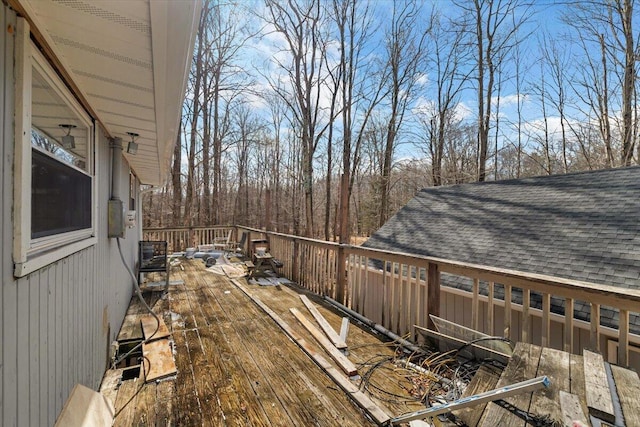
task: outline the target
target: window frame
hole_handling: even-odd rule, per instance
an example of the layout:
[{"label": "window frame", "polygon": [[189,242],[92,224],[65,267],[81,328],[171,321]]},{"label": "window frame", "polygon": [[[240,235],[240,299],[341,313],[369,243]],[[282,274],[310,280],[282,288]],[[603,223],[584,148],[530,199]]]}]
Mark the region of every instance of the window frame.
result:
[{"label": "window frame", "polygon": [[[28,23],[20,17],[17,23],[15,50],[15,104],[14,171],[13,242],[14,276],[21,277],[88,247],[96,244],[97,202],[97,188],[95,152],[96,128],[91,118],[81,106],[67,87],[30,39],[30,31]],[[32,82],[34,68],[41,75],[72,112],[77,120],[81,121],[87,130],[86,171],[81,171],[91,178],[91,224],[90,228],[31,239],[32,153],[31,133],[32,125]],[[68,168],[73,166],[65,164]]]}]

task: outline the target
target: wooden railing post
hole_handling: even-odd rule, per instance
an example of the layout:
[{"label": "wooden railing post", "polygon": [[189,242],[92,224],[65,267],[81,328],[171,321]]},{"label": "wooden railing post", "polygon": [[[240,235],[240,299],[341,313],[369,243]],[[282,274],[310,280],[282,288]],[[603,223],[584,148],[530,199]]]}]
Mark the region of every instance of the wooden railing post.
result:
[{"label": "wooden railing post", "polygon": [[[440,316],[440,273],[438,264],[430,262],[428,265],[427,296],[427,311],[428,315]],[[428,329],[436,329],[430,317],[427,320]]]},{"label": "wooden railing post", "polygon": [[189,243],[188,247],[196,247],[195,234],[195,232],[193,228],[191,227],[189,227]]},{"label": "wooden railing post", "polygon": [[298,240],[294,238],[292,244],[293,242],[292,257],[292,280],[297,283],[299,282],[299,271],[298,267],[299,263],[299,244]]},{"label": "wooden railing post", "polygon": [[346,275],[346,257],[344,245],[340,245],[338,248],[337,260],[336,283],[337,288],[336,291],[336,300],[342,304],[345,304],[345,300],[344,297],[345,293]]}]

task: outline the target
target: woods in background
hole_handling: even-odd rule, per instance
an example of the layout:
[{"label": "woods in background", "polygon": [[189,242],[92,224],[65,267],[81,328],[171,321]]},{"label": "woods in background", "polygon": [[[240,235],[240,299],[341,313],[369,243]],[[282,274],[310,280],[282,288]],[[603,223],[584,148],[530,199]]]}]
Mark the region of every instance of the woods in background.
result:
[{"label": "woods in background", "polygon": [[453,2],[330,0],[266,0],[256,3],[207,1],[202,12],[170,182],[165,187],[144,194],[144,226],[201,226],[221,224],[240,224],[307,236],[348,242],[348,236],[371,234],[423,187],[580,171],[637,164],[639,159],[637,80],[638,34],[631,25],[636,15],[633,0],[599,0],[536,6],[520,0],[457,0]]}]

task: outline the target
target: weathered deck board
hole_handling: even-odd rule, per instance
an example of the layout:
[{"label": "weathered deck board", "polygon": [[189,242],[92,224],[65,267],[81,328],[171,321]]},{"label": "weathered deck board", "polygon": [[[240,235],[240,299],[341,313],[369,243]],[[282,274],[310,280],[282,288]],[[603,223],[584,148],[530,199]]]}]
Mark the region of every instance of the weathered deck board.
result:
[{"label": "weathered deck board", "polygon": [[563,418],[559,396],[559,391],[570,392],[570,377],[567,375],[570,371],[570,364],[569,353],[545,347],[541,353],[536,376],[541,376],[546,375],[550,381],[550,386],[534,392],[531,401],[529,412],[542,416],[548,415],[552,421],[562,422]]},{"label": "weathered deck board", "polygon": [[189,350],[187,346],[186,334],[185,331],[177,331],[172,334],[176,349],[176,363],[178,374],[175,383],[175,391],[172,408],[172,418],[176,425],[202,425],[202,416],[200,408],[200,403],[197,395],[193,375]]},{"label": "weathered deck board", "polygon": [[624,420],[626,426],[640,426],[640,398],[638,394],[640,391],[640,380],[636,372],[613,365],[611,367],[617,390],[618,396],[622,409]]},{"label": "weathered deck board", "polygon": [[[251,315],[251,319],[237,319],[237,323],[253,329],[251,333],[241,328],[236,328],[247,348],[255,357],[262,358],[261,366],[272,367],[263,370],[270,375],[277,374],[268,381],[284,393],[278,393],[279,397],[288,400],[284,405],[292,417],[299,417],[308,413],[310,417],[301,419],[293,425],[305,425],[316,422],[319,414],[331,425],[357,425],[359,421],[350,417],[345,417],[345,413],[354,412],[353,407],[340,391],[336,390],[334,385],[284,334],[277,335],[277,342],[268,336],[273,336],[273,328],[277,326],[269,317],[268,321],[257,321],[265,316],[263,312],[234,286],[235,291],[222,295],[226,299],[233,298],[235,303],[226,305],[226,310],[232,310],[236,307],[243,307],[242,311]],[[303,399],[307,402],[303,408],[299,408],[295,398],[291,398],[290,393],[302,393]],[[268,350],[263,355],[251,350],[252,343]],[[277,372],[291,372],[289,383]],[[279,296],[284,294],[274,288],[269,288]]]},{"label": "weathered deck board", "polygon": [[[495,389],[501,375],[493,368],[486,366],[480,367],[467,387],[461,397],[462,398],[486,392]],[[462,409],[454,412],[454,415],[462,420],[470,427],[476,427],[478,424],[483,414],[488,403],[486,403],[471,407]]]},{"label": "weathered deck board", "polygon": [[588,409],[586,401],[585,377],[583,357],[580,355],[571,354],[570,357],[570,392],[575,395],[578,396],[582,411],[585,415],[588,415]]},{"label": "weathered deck board", "polygon": [[135,414],[137,396],[135,394],[141,384],[141,380],[132,381],[124,381],[118,391],[115,406],[115,414],[114,427],[127,427],[132,425]]},{"label": "weathered deck board", "polygon": [[[496,388],[512,384],[529,379],[535,378],[542,349],[541,347],[530,345],[524,345],[518,342],[510,361],[497,384]],[[488,404],[482,423],[483,426],[524,426],[524,421],[506,410],[494,404]],[[504,399],[516,407],[528,411],[532,393],[523,393],[523,394]]]},{"label": "weathered deck board", "polygon": [[254,302],[286,332],[288,336],[296,342],[315,362],[326,374],[330,376],[335,383],[341,388],[363,409],[380,425],[386,423],[391,417],[366,395],[363,393],[345,377],[306,341],[295,331],[276,313],[255,296],[251,296],[248,290],[241,284],[237,282],[235,283],[246,295],[251,297]]},{"label": "weathered deck board", "polygon": [[[230,313],[232,320],[228,320],[219,324],[220,335],[225,342],[220,349],[222,358],[232,371],[248,373],[246,380],[249,385],[248,389],[253,390],[255,399],[274,425],[293,425],[308,422],[296,408],[295,391],[290,389],[291,383],[286,381],[287,367],[291,370],[291,366],[278,366],[275,362],[283,362],[287,365],[286,353],[281,353],[281,349],[277,349],[278,341],[265,342],[262,338],[270,336],[268,332],[257,324],[253,319],[233,318],[239,311],[235,307],[242,307],[241,300],[236,301],[236,295],[216,289],[211,289],[212,294],[216,294]],[[278,372],[282,374],[272,377],[271,372]],[[262,350],[256,352],[257,347]]]},{"label": "weathered deck board", "polygon": [[338,350],[328,338],[300,312],[295,308],[291,308],[290,311],[296,318],[311,334],[325,350],[329,355],[340,367],[348,376],[355,376],[358,372],[356,366],[342,353]]},{"label": "weathered deck board", "polygon": [[301,300],[307,308],[323,331],[335,346],[339,349],[344,349],[347,347],[346,343],[342,340],[336,331],[313,304],[306,295],[300,295]]},{"label": "weathered deck board", "polygon": [[175,424],[172,414],[173,397],[175,393],[175,380],[167,380],[159,382],[156,386],[155,417],[156,427],[167,427]]},{"label": "weathered deck board", "polygon": [[589,413],[605,421],[611,422],[615,422],[615,416],[612,398],[609,386],[603,358],[600,354],[585,350],[583,354],[586,392],[586,397]]},{"label": "weathered deck board", "polygon": [[148,315],[143,315],[140,319],[143,335],[145,340],[148,340],[150,337],[155,340],[169,337],[170,333],[163,319],[159,316],[158,318],[159,322],[156,321],[155,317],[150,314],[146,314]]},{"label": "weathered deck board", "polygon": [[173,357],[169,340],[165,338],[165,339],[156,340],[149,342],[144,342],[142,346],[143,356],[144,357],[143,364],[145,371],[145,376],[146,382],[150,382],[172,375],[176,373],[176,366]]},{"label": "weathered deck board", "polygon": [[136,405],[131,426],[156,426],[156,410],[155,406],[157,385],[153,383],[142,387],[136,398]]},{"label": "weathered deck board", "polygon": [[[349,358],[359,369],[362,376],[367,376],[367,381],[360,386],[368,391],[369,395],[377,402],[388,409],[393,415],[423,409],[424,405],[417,401],[406,392],[413,386],[405,375],[406,371],[400,372],[391,362],[395,356],[394,352],[395,346],[391,343],[382,342],[371,335],[370,329],[363,327],[357,323],[353,323],[348,335],[349,351]],[[268,287],[248,286],[247,288],[258,297],[282,318],[300,335],[307,336],[308,334],[291,313],[288,308],[294,307],[301,311],[306,310],[298,294],[306,291],[282,286],[280,291]],[[342,320],[342,313],[337,312],[334,308],[323,305],[323,301],[310,296],[326,320],[336,329],[340,327]]]},{"label": "weathered deck board", "polygon": [[578,421],[588,427],[590,424],[580,402],[580,396],[560,390],[559,395],[559,400],[562,416],[561,422],[566,426],[572,426],[574,421]]}]

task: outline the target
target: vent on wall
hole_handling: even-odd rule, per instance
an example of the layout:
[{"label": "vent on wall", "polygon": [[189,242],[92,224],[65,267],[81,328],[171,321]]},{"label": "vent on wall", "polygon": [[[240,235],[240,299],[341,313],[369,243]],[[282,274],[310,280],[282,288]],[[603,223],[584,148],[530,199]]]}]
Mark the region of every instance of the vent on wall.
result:
[{"label": "vent on wall", "polygon": [[123,26],[147,35],[151,35],[151,30],[149,24],[137,21],[127,17],[119,15],[116,13],[103,9],[91,4],[78,0],[57,0],[56,3],[100,18],[111,22],[115,24]]}]

